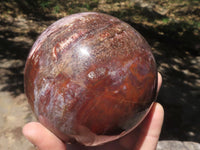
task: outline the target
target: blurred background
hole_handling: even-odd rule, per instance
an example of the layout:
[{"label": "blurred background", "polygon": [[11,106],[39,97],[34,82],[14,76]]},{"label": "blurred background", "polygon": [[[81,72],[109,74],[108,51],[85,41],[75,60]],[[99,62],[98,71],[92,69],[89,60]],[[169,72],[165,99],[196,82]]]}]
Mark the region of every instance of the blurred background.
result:
[{"label": "blurred background", "polygon": [[151,46],[157,62],[158,69],[161,73],[163,77],[163,84],[157,101],[161,103],[165,110],[165,117],[163,129],[161,135],[160,140],[174,140],[200,142],[200,49],[200,0],[150,0],[78,0],[53,0],[49,1],[45,0],[36,0],[32,1],[26,0],[1,0],[0,3],[0,149],[24,149],[31,150],[35,148],[23,137],[21,132],[22,126],[26,123],[35,120],[25,97],[23,87],[23,74],[25,62],[30,49],[37,38],[50,24],[63,17],[74,13],[90,11],[103,12],[117,17],[131,25],[142,34]]}]

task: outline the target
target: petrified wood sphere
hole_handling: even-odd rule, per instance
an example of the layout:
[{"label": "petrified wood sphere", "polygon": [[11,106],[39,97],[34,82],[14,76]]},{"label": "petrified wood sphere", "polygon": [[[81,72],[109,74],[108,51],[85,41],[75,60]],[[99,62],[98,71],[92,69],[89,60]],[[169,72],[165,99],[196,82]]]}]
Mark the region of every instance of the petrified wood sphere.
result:
[{"label": "petrified wood sphere", "polygon": [[104,143],[118,138],[126,134],[136,127],[146,115],[155,99],[157,83],[157,73],[155,61],[149,45],[139,33],[129,25],[114,17],[105,14],[89,12],[71,15],[61,19],[51,25],[42,33],[33,46],[26,63],[25,72],[25,91],[31,106],[38,120],[60,138],[65,141],[69,141],[73,139],[83,144],[92,146]]}]

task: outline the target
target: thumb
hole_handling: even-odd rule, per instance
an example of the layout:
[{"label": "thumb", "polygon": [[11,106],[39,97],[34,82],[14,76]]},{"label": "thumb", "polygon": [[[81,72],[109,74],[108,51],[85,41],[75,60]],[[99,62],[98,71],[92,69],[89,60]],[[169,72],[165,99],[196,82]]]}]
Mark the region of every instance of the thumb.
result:
[{"label": "thumb", "polygon": [[22,131],[25,137],[40,150],[66,150],[66,145],[58,138],[51,132],[47,129],[41,124],[37,122],[32,122],[27,124],[23,127],[23,131]]}]

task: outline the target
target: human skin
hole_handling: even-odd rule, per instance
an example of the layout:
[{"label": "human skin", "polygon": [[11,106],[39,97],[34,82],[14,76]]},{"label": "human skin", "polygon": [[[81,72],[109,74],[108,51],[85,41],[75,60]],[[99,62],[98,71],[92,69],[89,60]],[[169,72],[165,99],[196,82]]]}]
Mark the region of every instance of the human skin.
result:
[{"label": "human skin", "polygon": [[[138,127],[135,128],[132,132],[121,138],[112,142],[103,145],[92,147],[87,147],[77,144],[68,144],[64,143],[51,132],[47,129],[41,124],[37,122],[33,122],[26,124],[23,128],[23,133],[26,138],[40,150],[113,150],[111,149],[120,150],[155,150],[157,145],[157,144],[160,134],[163,122],[164,116],[164,112],[163,108],[160,104],[155,102],[152,107],[149,113]],[[157,93],[158,93],[162,83],[162,78],[159,72],[158,74],[158,86]]]}]

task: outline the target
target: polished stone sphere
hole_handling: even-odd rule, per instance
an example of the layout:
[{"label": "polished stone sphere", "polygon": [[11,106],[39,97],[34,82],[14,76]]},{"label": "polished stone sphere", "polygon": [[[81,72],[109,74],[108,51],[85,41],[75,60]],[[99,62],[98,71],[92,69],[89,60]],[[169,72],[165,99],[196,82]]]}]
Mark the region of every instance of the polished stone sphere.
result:
[{"label": "polished stone sphere", "polygon": [[69,142],[76,141],[84,145],[93,146],[105,143],[119,138],[130,132],[141,122],[148,112],[156,96],[157,80],[157,72],[155,60],[152,54],[150,47],[143,37],[132,27],[126,23],[114,17],[105,14],[92,12],[71,15],[63,18],[57,21],[50,26],[42,33],[34,44],[28,57],[25,68],[25,92],[28,98],[30,104],[38,120],[56,135],[64,141]]}]

